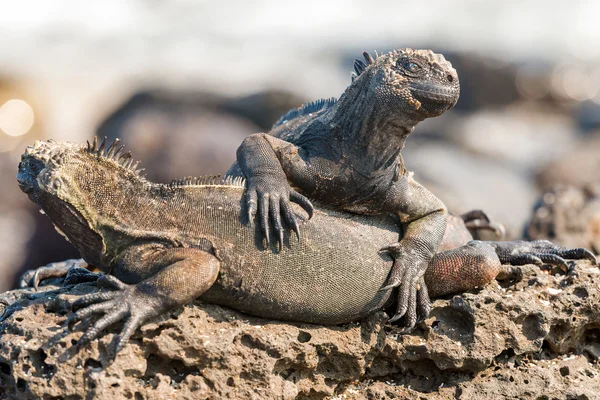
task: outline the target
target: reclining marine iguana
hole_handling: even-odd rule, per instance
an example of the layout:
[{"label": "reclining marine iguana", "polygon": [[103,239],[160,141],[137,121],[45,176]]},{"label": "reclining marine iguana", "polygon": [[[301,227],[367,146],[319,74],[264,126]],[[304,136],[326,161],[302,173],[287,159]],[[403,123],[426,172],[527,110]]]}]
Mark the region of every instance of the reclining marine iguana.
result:
[{"label": "reclining marine iguana", "polygon": [[[237,161],[226,174],[246,177],[248,188],[248,214],[253,217],[258,211],[262,235],[270,242],[270,222],[281,244],[283,236],[282,216],[288,226],[298,234],[298,226],[290,207],[290,201],[298,203],[310,214],[312,206],[305,196],[318,200],[327,207],[363,214],[395,213],[407,227],[402,240],[386,247],[395,260],[388,286],[400,288],[396,314],[390,320],[397,320],[406,314],[406,324],[413,327],[418,318],[429,314],[429,298],[423,276],[429,262],[438,249],[445,231],[448,215],[445,205],[429,191],[415,181],[405,167],[400,153],[408,136],[419,122],[427,118],[438,116],[456,104],[460,91],[458,76],[451,64],[441,55],[428,50],[414,50],[406,48],[374,57],[364,52],[364,61],[355,59],[352,83],[339,99],[322,99],[289,112],[277,121],[270,132],[249,135],[237,150]],[[484,226],[490,221],[480,212],[483,219],[472,221],[477,226]]]},{"label": "reclining marine iguana", "polygon": [[[80,268],[70,270],[75,278],[93,278],[101,288],[116,289],[82,296],[73,303],[74,308],[83,307],[70,316],[69,326],[96,313],[104,314],[81,337],[80,342],[85,343],[93,339],[104,329],[120,320],[126,320],[117,345],[117,351],[123,348],[133,333],[144,321],[200,297],[204,301],[223,305],[260,317],[313,323],[334,324],[356,320],[382,307],[390,297],[393,288],[382,290],[391,270],[392,260],[387,254],[377,253],[382,243],[399,239],[397,220],[392,216],[367,216],[317,209],[309,225],[300,218],[304,234],[298,242],[285,235],[284,240],[294,251],[279,252],[274,243],[266,252],[258,235],[259,227],[250,228],[244,211],[245,191],[242,179],[228,178],[224,180],[187,178],[167,185],[151,183],[140,176],[128,153],[119,158],[115,142],[106,149],[104,144],[82,146],[75,144],[50,141],[38,141],[23,153],[17,177],[20,187],[43,211],[80,252],[84,260],[107,274],[98,276]],[[473,241],[463,246],[437,254],[431,261],[424,277],[433,296],[469,289],[486,283],[500,271],[501,261],[548,261],[564,264],[562,257],[596,259],[588,250],[559,248],[548,242],[487,242]],[[466,231],[462,220],[456,220],[448,236],[448,242],[459,239],[461,230]]]}]

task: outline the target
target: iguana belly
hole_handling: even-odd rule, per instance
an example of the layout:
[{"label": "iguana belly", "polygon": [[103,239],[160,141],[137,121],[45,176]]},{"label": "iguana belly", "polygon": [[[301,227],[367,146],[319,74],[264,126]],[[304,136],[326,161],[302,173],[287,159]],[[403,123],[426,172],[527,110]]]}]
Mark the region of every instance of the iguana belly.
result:
[{"label": "iguana belly", "polygon": [[274,245],[265,250],[257,240],[258,232],[242,226],[236,225],[234,245],[228,248],[217,249],[222,262],[220,274],[217,283],[201,297],[205,301],[227,306],[246,313],[267,318],[324,324],[335,324],[357,320],[383,306],[390,296],[390,290],[380,291],[388,276],[393,261],[388,255],[379,251],[382,246],[398,241],[398,229],[393,218],[365,217],[332,212],[325,213],[317,212],[312,219],[301,226],[302,238],[299,243],[294,236],[286,238],[286,244],[280,253]]}]

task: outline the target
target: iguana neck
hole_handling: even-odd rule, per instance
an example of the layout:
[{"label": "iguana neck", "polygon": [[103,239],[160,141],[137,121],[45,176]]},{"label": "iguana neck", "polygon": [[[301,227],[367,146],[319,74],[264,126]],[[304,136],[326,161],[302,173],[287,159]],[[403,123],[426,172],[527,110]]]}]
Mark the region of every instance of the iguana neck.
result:
[{"label": "iguana neck", "polygon": [[401,162],[400,151],[404,146],[406,138],[413,130],[417,123],[423,120],[413,112],[409,113],[401,109],[397,105],[387,104],[377,100],[377,92],[366,84],[371,82],[362,82],[363,84],[351,85],[342,96],[336,105],[334,117],[330,120],[335,141],[340,144],[341,156],[352,160],[360,159],[367,162],[355,167],[368,174],[372,172],[395,168],[396,162]]},{"label": "iguana neck", "polygon": [[42,195],[39,203],[42,207],[44,213],[48,215],[53,222],[56,230],[78,250],[85,261],[101,269],[104,265],[102,261],[101,256],[104,250],[103,238],[96,232],[91,227],[87,219],[71,205],[54,197]]}]

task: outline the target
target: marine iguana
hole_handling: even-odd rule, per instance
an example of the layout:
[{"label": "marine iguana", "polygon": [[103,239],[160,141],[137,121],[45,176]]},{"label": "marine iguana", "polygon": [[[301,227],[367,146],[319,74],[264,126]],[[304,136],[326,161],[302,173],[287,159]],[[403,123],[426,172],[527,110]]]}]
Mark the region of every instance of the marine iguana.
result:
[{"label": "marine iguana", "polygon": [[[126,320],[117,345],[118,352],[144,321],[199,297],[204,301],[223,305],[260,317],[324,324],[336,324],[356,320],[384,306],[393,290],[384,286],[391,270],[392,260],[389,255],[378,252],[381,243],[398,240],[397,218],[388,215],[368,216],[318,209],[309,224],[304,216],[299,218],[304,234],[300,241],[291,240],[289,235],[283,238],[293,251],[280,252],[274,243],[265,252],[257,234],[260,228],[239,223],[246,222],[244,182],[240,179],[187,178],[167,184],[151,183],[140,176],[129,153],[119,156],[118,143],[83,146],[65,142],[39,141],[25,150],[20,163],[17,178],[20,187],[43,211],[80,252],[84,260],[105,273],[99,277],[93,273],[99,287],[116,289],[82,296],[72,306],[81,308],[70,317],[70,325],[97,313],[104,314],[80,337],[81,344],[92,340],[104,329],[120,320]],[[436,254],[424,276],[433,296],[469,289],[488,282],[500,271],[501,261],[546,261],[564,263],[563,257],[596,259],[585,249],[563,249],[546,242],[515,242],[497,243],[473,241],[461,247]],[[446,237],[449,243],[461,237],[461,220]]]},{"label": "marine iguana", "polygon": [[460,91],[458,75],[449,62],[441,55],[428,50],[415,50],[406,48],[373,57],[364,51],[364,60],[355,60],[352,82],[339,99],[321,99],[289,112],[279,119],[268,134],[261,133],[248,136],[237,150],[237,163],[228,171],[228,175],[243,176],[247,179],[248,190],[247,203],[250,216],[258,215],[263,235],[269,244],[271,222],[281,244],[284,230],[282,220],[299,235],[299,229],[289,201],[298,203],[310,213],[312,206],[306,196],[320,201],[328,207],[363,214],[396,213],[407,227],[403,239],[386,247],[395,260],[388,286],[399,287],[398,309],[391,322],[406,315],[406,325],[412,326],[429,312],[429,301],[423,275],[429,262],[438,249],[445,231],[448,213],[444,204],[425,188],[415,181],[406,169],[400,153],[408,136],[419,122],[427,118],[438,116],[456,104]]}]

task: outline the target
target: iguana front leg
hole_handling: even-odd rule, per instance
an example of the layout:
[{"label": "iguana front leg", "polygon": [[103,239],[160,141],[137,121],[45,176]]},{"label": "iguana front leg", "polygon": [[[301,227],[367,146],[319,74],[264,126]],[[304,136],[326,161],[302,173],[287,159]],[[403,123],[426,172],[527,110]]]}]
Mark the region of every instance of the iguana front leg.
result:
[{"label": "iguana front leg", "polygon": [[136,284],[127,284],[113,276],[105,275],[98,278],[98,286],[102,288],[111,288],[116,290],[109,292],[100,292],[82,296],[73,303],[73,308],[81,308],[69,318],[69,326],[95,313],[104,313],[104,316],[95,322],[80,339],[81,345],[90,342],[103,330],[118,321],[127,319],[117,342],[116,353],[123,349],[131,336],[144,321],[164,313],[169,310],[188,303],[209,289],[217,279],[220,264],[216,257],[201,250],[189,248],[172,248],[153,250],[141,255],[138,249],[133,248],[116,262],[115,271],[126,280],[135,279],[141,271],[157,272]]},{"label": "iguana front leg", "polygon": [[384,203],[384,209],[398,214],[402,222],[407,223],[408,226],[400,242],[392,244],[382,250],[390,251],[395,260],[386,286],[382,290],[394,287],[399,287],[396,315],[391,318],[390,322],[396,321],[406,314],[406,325],[410,327],[414,326],[418,318],[424,318],[429,314],[430,302],[426,285],[423,277],[432,258],[437,252],[445,232],[448,219],[448,215],[445,205],[436,197],[412,178],[412,174],[408,173],[400,177],[388,190]]},{"label": "iguana front leg", "polygon": [[[306,168],[306,161],[299,156],[300,149],[290,143],[263,133],[248,135],[237,150],[237,158],[239,169],[247,181],[247,206],[249,222],[258,213],[261,230],[269,246],[269,219],[273,224],[280,248],[282,247],[284,234],[282,218],[290,228],[294,230],[298,238],[300,234],[297,220],[291,207],[290,202],[298,203],[311,217],[313,213],[313,206],[307,198],[293,189],[288,182],[288,179],[298,175],[302,175]],[[285,169],[281,165],[285,165]]]}]

